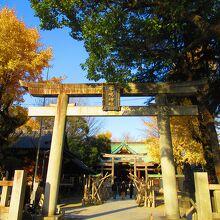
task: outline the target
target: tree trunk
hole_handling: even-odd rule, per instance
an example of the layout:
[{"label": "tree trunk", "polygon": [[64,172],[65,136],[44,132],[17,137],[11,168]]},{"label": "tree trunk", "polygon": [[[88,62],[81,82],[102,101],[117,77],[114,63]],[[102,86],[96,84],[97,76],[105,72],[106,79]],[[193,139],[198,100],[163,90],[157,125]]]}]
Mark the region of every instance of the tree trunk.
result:
[{"label": "tree trunk", "polygon": [[[209,111],[206,106],[202,105],[198,107],[201,115],[202,125],[204,126],[204,130],[205,134],[204,137],[205,137],[207,142],[208,148],[210,147],[211,149],[214,166],[215,170],[215,174],[219,184],[220,182],[220,151],[217,133],[215,127],[215,121],[213,116]],[[210,161],[207,161],[207,163],[210,163]]]}]

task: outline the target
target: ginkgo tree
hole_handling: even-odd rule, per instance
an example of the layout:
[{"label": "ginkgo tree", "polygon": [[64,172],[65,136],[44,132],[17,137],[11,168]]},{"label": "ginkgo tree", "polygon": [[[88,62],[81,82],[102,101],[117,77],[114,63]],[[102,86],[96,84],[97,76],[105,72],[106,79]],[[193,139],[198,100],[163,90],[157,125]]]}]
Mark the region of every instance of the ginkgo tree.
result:
[{"label": "ginkgo tree", "polygon": [[[171,118],[171,132],[173,149],[174,159],[177,166],[182,164],[186,161],[191,164],[196,164],[205,165],[206,163],[205,156],[202,143],[199,140],[199,136],[201,135],[198,124],[199,126],[198,118],[193,116],[176,116]],[[148,152],[155,162],[160,163],[159,135],[159,131],[158,130],[156,117],[150,117],[144,120],[144,125],[146,126],[147,134],[146,142],[147,144]]]},{"label": "ginkgo tree", "polygon": [[43,48],[43,46],[40,42],[40,35],[36,28],[28,28],[23,21],[19,20],[16,16],[15,11],[8,8],[4,8],[0,10],[0,139],[1,147],[7,145],[10,136],[16,129],[27,121],[27,113],[25,109],[20,106],[23,101],[23,95],[25,94],[25,90],[19,86],[19,80],[30,81],[42,81],[42,72],[44,68],[49,66],[49,62],[52,58],[52,52],[51,48]]}]

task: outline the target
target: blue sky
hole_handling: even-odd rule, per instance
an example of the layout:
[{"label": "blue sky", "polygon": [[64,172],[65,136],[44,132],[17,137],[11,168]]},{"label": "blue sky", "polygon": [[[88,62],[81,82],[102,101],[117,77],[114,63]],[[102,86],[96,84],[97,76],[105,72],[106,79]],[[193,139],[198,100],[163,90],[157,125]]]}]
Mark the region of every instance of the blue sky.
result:
[{"label": "blue sky", "polygon": [[[45,47],[52,47],[53,51],[53,59],[51,62],[52,67],[49,70],[49,78],[56,76],[61,76],[65,75],[67,77],[64,83],[92,83],[86,77],[86,72],[83,72],[80,66],[80,64],[84,62],[88,55],[87,54],[83,46],[83,42],[79,42],[72,39],[69,35],[67,28],[63,29],[58,29],[50,31],[44,31],[40,30],[39,25],[39,19],[36,17],[34,17],[34,12],[30,5],[29,0],[0,0],[0,8],[4,7],[8,7],[14,9],[18,18],[24,21],[28,27],[34,27],[38,29],[40,33],[41,39],[41,43],[43,43]],[[103,121],[104,125],[102,131],[110,131],[114,139],[120,139],[124,134],[128,134],[136,140],[143,138],[144,134],[143,130],[144,128],[141,118],[137,117],[113,117],[109,118],[98,118]],[[144,103],[144,98],[129,98],[123,97],[121,100],[122,105],[140,105]],[[32,105],[36,105],[36,100],[30,96],[26,96],[25,105],[28,106]],[[97,105],[97,100],[89,101],[89,105]],[[45,79],[47,74],[47,70],[43,72]]]}]

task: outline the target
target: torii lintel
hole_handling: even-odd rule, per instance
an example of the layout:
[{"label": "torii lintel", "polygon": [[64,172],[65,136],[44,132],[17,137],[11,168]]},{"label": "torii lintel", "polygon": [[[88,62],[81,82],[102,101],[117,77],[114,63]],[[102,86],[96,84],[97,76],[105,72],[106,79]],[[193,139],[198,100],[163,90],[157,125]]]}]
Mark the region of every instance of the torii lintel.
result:
[{"label": "torii lintel", "polygon": [[200,88],[204,87],[204,85],[207,85],[207,80],[199,80],[199,81],[171,83],[128,83],[125,87],[121,87],[119,83],[98,83],[76,84],[62,84],[46,83],[42,83],[28,82],[20,81],[21,86],[22,86],[32,95],[38,97],[45,96],[52,97],[57,96],[62,93],[64,93],[72,97],[101,97],[103,94],[103,88],[107,85],[111,86],[113,85],[118,88],[121,96],[155,96],[159,94],[165,94],[173,96],[187,96],[196,95]]}]

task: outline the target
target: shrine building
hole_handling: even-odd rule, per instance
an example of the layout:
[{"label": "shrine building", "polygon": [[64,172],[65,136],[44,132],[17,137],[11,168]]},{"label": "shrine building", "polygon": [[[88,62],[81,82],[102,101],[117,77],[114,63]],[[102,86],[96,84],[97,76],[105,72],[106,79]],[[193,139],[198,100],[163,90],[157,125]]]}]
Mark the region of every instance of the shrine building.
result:
[{"label": "shrine building", "polygon": [[146,143],[142,142],[111,142],[111,154],[102,153],[101,158],[97,168],[102,174],[111,173],[114,177],[114,179],[118,179],[127,181],[127,177],[129,174],[129,172],[135,175],[140,178],[145,178],[147,174],[154,174],[159,172],[158,165],[148,153],[148,148]]}]

